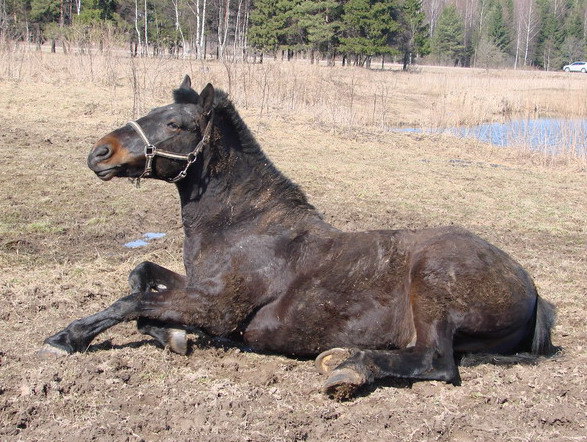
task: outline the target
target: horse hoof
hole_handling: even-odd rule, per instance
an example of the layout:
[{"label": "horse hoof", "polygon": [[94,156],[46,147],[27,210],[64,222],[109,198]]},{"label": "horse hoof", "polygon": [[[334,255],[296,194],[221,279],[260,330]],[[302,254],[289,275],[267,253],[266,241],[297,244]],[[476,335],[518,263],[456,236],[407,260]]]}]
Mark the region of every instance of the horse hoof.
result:
[{"label": "horse hoof", "polygon": [[327,374],[331,373],[334,369],[353,354],[351,350],[343,348],[334,348],[329,350],[325,351],[318,355],[315,361],[315,365],[318,371],[322,374]]},{"label": "horse hoof", "polygon": [[169,339],[168,346],[171,351],[178,354],[182,355],[186,355],[188,350],[187,339],[186,331],[181,329],[173,329],[169,331]]},{"label": "horse hoof", "polygon": [[35,355],[40,358],[44,359],[67,356],[69,353],[63,349],[52,346],[49,344],[44,344],[40,349],[36,351]]},{"label": "horse hoof", "polygon": [[358,389],[367,382],[366,378],[358,372],[350,368],[343,368],[341,369],[334,370],[325,383],[323,389],[324,393],[330,397],[338,401],[342,401],[347,400],[353,397]]}]

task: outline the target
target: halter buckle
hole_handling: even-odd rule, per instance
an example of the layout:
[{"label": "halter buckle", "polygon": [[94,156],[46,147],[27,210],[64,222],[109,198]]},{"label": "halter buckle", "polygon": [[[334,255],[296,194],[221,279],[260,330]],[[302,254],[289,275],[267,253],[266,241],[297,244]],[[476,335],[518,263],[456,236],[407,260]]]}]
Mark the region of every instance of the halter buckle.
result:
[{"label": "halter buckle", "polygon": [[147,144],[144,148],[144,153],[145,157],[149,158],[150,157],[154,157],[156,153],[156,148],[155,146],[151,144]]},{"label": "halter buckle", "polygon": [[189,163],[187,164],[191,164],[196,160],[197,156],[197,152],[191,151],[193,152],[188,153],[186,159],[186,161]]}]

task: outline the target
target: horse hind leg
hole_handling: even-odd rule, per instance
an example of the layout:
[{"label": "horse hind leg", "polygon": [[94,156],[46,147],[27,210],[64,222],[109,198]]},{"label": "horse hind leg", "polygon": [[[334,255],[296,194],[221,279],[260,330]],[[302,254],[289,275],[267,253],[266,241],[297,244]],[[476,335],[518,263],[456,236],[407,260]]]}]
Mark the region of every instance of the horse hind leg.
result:
[{"label": "horse hind leg", "polygon": [[[318,356],[316,363],[319,370],[328,375],[323,390],[326,394],[338,400],[345,400],[351,398],[359,388],[376,380],[391,377],[424,380],[438,380],[460,385],[460,376],[454,358],[452,344],[452,331],[439,327],[431,327],[433,333],[424,333],[423,336],[434,336],[434,342],[424,342],[420,338],[415,347],[393,350],[359,350],[335,349],[325,352]],[[332,367],[341,360],[340,364]]]},{"label": "horse hind leg", "polygon": [[[132,292],[158,292],[168,289],[180,289],[185,287],[185,277],[149,261],[145,261],[135,267],[129,275],[128,281]],[[137,327],[140,332],[154,338],[159,344],[175,353],[183,355],[187,354],[188,350],[188,343],[185,329],[176,327],[161,321],[140,317],[137,320]]]}]

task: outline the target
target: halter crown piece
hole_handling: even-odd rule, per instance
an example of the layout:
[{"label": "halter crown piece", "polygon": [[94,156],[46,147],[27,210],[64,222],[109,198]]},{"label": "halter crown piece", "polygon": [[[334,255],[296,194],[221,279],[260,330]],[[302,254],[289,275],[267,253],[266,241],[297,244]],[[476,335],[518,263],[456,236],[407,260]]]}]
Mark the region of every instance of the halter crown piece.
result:
[{"label": "halter crown piece", "polygon": [[[141,178],[151,177],[152,172],[152,166],[153,158],[156,156],[177,160],[186,161],[187,163],[184,169],[175,177],[171,179],[167,179],[168,182],[175,183],[181,180],[185,177],[190,166],[195,162],[198,155],[202,150],[210,141],[212,131],[214,114],[212,113],[203,134],[202,138],[193,151],[187,154],[180,154],[160,149],[148,139],[146,135],[137,121],[131,121],[127,123],[129,124],[145,142],[144,150],[144,154],[146,158],[145,168],[142,174],[136,179],[137,187]],[[160,142],[168,140],[168,138]]]}]

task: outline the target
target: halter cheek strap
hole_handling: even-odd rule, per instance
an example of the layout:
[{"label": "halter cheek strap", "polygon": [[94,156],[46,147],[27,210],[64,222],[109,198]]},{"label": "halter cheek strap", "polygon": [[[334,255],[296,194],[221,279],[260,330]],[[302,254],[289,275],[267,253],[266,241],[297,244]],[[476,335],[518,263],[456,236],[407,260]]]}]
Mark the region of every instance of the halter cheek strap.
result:
[{"label": "halter cheek strap", "polygon": [[[185,154],[180,154],[164,150],[157,147],[156,144],[152,144],[136,120],[128,123],[137,133],[145,143],[144,150],[144,154],[146,159],[145,168],[142,174],[137,179],[139,183],[142,178],[150,177],[152,173],[152,164],[154,156],[158,156],[175,160],[186,161],[186,166],[177,176],[171,179],[167,179],[168,182],[175,183],[183,179],[187,174],[188,169],[196,160],[198,155],[205,146],[209,144],[212,132],[214,114],[212,114],[204,131],[203,136],[192,152]],[[174,137],[176,135],[161,141],[157,144]]]}]

